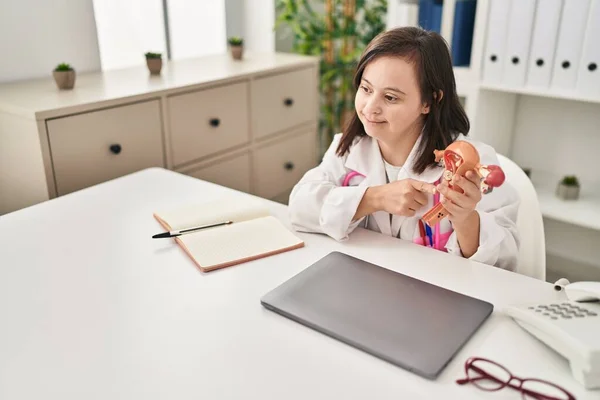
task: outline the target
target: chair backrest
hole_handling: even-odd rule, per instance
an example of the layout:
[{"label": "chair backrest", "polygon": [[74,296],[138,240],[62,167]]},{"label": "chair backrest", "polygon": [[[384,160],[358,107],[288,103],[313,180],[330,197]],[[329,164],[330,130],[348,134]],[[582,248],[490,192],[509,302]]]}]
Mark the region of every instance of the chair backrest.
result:
[{"label": "chair backrest", "polygon": [[513,161],[505,156],[498,154],[500,164],[505,174],[507,182],[517,190],[521,200],[518,212],[517,221],[517,226],[521,240],[518,258],[518,263],[516,272],[525,275],[546,281],[546,261],[545,240],[543,219],[536,191],[530,179],[520,167]]}]

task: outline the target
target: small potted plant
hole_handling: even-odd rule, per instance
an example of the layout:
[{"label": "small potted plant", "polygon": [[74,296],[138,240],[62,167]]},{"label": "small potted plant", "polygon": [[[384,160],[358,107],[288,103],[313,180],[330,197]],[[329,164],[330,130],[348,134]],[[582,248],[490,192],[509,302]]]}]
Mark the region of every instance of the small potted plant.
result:
[{"label": "small potted plant", "polygon": [[76,74],[74,68],[70,64],[66,63],[59,63],[55,68],[53,72],[53,76],[57,86],[61,90],[66,90],[73,89],[75,82]]},{"label": "small potted plant", "polygon": [[243,39],[240,37],[234,37],[236,36],[228,38],[228,42],[230,46],[231,54],[234,60],[241,60],[243,55]]},{"label": "small potted plant", "polygon": [[580,186],[577,176],[569,175],[564,177],[558,184],[557,188],[556,193],[558,197],[564,200],[574,200],[578,199],[580,190]]},{"label": "small potted plant", "polygon": [[162,67],[162,54],[160,53],[149,52],[145,53],[146,63],[149,70],[152,75],[159,75],[161,71]]}]

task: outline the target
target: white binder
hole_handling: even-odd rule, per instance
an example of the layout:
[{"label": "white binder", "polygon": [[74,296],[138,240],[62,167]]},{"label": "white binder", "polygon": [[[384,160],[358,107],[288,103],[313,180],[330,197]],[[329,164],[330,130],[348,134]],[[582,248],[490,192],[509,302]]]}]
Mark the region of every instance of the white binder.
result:
[{"label": "white binder", "polygon": [[537,2],[533,31],[526,83],[527,86],[548,88],[550,84],[551,76],[560,21],[563,0],[544,0]]},{"label": "white binder", "polygon": [[503,83],[509,86],[514,86],[519,87],[524,86],[528,62],[535,11],[536,0],[520,0],[513,1],[510,9],[504,61],[503,79]]},{"label": "white binder", "polygon": [[552,89],[574,91],[576,86],[577,74],[585,32],[587,24],[590,0],[569,0],[564,2],[559,31],[553,68],[553,75],[551,85]]},{"label": "white binder", "polygon": [[504,56],[505,40],[507,34],[509,13],[512,0],[491,0],[489,14],[489,21],[485,47],[483,71],[483,81],[493,83],[500,83],[502,80],[502,73]]},{"label": "white binder", "polygon": [[407,2],[402,0],[390,0],[388,3],[388,8],[386,24],[386,29],[392,29],[397,27],[410,26],[418,26],[418,16],[419,6],[416,1]]},{"label": "white binder", "polygon": [[584,94],[593,95],[600,98],[600,0],[592,0],[585,36],[579,67],[577,81],[577,91]]}]

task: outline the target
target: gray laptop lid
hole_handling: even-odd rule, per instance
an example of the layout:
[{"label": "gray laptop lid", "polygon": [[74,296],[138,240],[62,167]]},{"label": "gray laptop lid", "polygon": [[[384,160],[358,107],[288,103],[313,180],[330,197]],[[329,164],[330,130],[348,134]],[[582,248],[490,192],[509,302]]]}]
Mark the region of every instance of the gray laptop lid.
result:
[{"label": "gray laptop lid", "polygon": [[439,287],[375,265],[339,252],[334,251],[262,297],[261,304],[267,308],[293,320],[426,378],[435,379],[451,359],[493,311],[492,304]]}]

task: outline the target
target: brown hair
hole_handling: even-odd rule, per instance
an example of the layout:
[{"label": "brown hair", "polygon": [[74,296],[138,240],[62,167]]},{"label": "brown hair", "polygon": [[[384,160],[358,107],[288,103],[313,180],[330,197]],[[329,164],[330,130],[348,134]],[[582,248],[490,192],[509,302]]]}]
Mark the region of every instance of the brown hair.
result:
[{"label": "brown hair", "polygon": [[[417,173],[421,173],[435,164],[434,149],[444,149],[457,138],[460,133],[467,135],[470,128],[469,120],[458,98],[452,64],[447,44],[439,34],[414,27],[400,27],[381,33],[372,40],[364,51],[358,63],[354,78],[355,89],[359,88],[364,70],[368,63],[382,56],[400,57],[414,64],[420,88],[421,102],[431,105],[429,113],[424,115],[423,139],[420,144],[413,169]],[[336,152],[340,157],[347,152],[356,137],[367,135],[355,110],[343,134]],[[434,102],[434,93],[438,93],[442,92],[441,101],[437,95]]]}]

